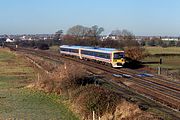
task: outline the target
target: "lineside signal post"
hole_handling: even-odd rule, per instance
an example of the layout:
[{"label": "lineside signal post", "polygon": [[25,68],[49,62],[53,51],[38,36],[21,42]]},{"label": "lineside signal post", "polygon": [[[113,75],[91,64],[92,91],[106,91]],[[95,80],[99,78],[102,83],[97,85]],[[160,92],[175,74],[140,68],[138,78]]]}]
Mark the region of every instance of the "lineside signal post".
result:
[{"label": "lineside signal post", "polygon": [[158,63],[162,64],[163,60],[162,62],[162,58],[160,58],[160,62]]},{"label": "lineside signal post", "polygon": [[162,58],[160,58],[159,64],[160,64],[158,67],[158,75],[162,74],[161,73],[161,67],[160,66],[162,63]]}]

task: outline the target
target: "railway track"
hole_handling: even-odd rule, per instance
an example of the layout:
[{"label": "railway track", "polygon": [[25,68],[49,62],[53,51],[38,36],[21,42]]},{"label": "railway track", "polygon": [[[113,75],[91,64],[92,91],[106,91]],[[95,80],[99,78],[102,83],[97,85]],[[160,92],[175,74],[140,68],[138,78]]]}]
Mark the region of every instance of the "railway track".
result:
[{"label": "railway track", "polygon": [[[170,81],[169,79],[166,78],[166,80],[163,76],[155,75],[154,75],[153,79],[150,79],[148,80],[148,78],[144,78],[144,79],[155,83],[158,84],[160,84],[166,87],[178,90],[179,92],[180,90],[180,83],[175,81],[171,81],[173,80]],[[140,73],[138,72],[137,71],[128,69],[128,71],[126,68],[122,68],[124,69],[121,69],[121,71],[125,71],[129,73],[130,74],[135,74],[133,75],[138,74]]]},{"label": "railway track", "polygon": [[[153,99],[158,101],[170,107],[178,110],[179,112],[180,108],[180,85],[176,83],[169,81],[162,80],[157,77],[152,77],[148,78],[144,77],[143,78],[136,76],[137,72],[130,70],[123,71],[123,69],[115,69],[108,66],[103,65],[92,62],[91,61],[85,62],[76,58],[74,58],[67,56],[62,56],[58,54],[50,52],[44,51],[28,49],[20,48],[16,50],[18,50],[26,52],[26,53],[30,53],[39,54],[43,56],[46,56],[55,60],[58,60],[60,57],[67,60],[72,60],[72,61],[80,63],[103,71],[108,73],[109,74],[127,74],[132,76],[132,78],[125,78],[128,80],[134,83],[132,86],[129,86],[132,88],[140,93],[141,93],[150,97]],[[12,47],[11,49],[13,49]]]}]

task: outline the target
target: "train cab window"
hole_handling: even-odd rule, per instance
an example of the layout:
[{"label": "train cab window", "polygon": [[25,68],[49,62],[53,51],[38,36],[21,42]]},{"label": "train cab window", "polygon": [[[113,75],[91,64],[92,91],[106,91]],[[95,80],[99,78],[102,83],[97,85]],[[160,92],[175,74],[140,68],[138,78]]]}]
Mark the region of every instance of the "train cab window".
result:
[{"label": "train cab window", "polygon": [[114,53],[114,59],[120,59],[124,57],[124,53],[120,52],[118,53]]}]

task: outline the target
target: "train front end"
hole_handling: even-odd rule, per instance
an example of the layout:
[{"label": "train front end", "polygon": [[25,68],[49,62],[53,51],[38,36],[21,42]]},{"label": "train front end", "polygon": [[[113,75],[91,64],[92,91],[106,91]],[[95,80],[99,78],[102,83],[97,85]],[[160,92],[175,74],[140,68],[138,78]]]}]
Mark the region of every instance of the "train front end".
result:
[{"label": "train front end", "polygon": [[125,56],[124,51],[115,51],[117,52],[112,52],[112,61],[111,59],[112,63],[111,62],[112,66],[113,67],[117,67],[115,68],[119,67],[123,67],[123,66],[125,63],[125,57],[124,59]]}]

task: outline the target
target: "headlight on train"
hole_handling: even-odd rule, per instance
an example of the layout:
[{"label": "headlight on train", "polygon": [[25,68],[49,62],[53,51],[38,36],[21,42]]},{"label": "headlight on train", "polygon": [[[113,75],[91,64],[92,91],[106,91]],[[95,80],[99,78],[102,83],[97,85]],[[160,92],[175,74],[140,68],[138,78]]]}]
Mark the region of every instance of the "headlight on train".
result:
[{"label": "headlight on train", "polygon": [[120,63],[124,64],[125,63],[125,59],[123,58],[119,59],[114,59],[113,62]]}]

